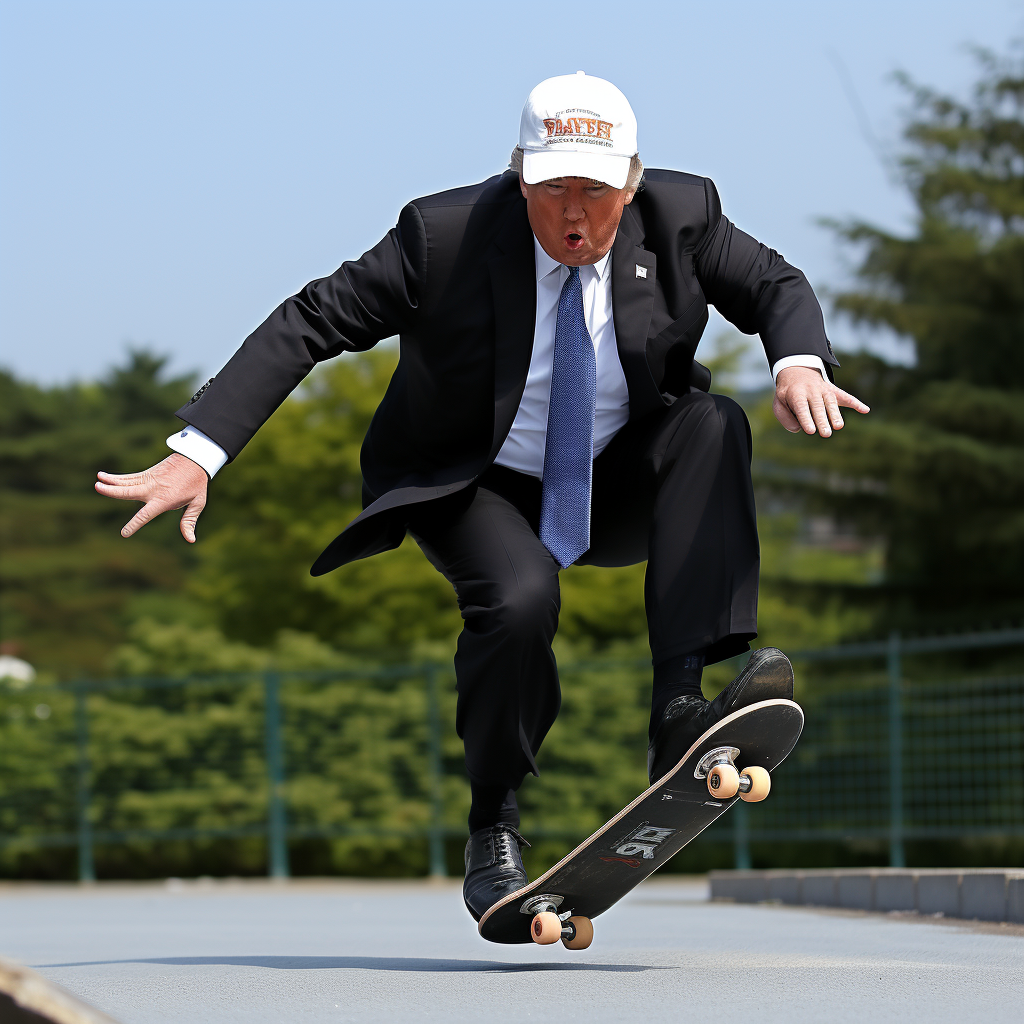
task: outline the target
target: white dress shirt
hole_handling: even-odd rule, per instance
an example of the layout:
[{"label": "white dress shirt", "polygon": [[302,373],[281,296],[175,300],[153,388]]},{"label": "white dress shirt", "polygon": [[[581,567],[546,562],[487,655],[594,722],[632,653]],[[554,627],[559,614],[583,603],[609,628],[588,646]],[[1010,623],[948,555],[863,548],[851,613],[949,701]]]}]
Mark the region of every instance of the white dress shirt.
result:
[{"label": "white dress shirt", "polygon": [[228,453],[209,437],[192,425],[186,425],[181,431],[171,435],[166,442],[171,449],[185,456],[205,470],[208,476],[212,479],[228,460]]},{"label": "white dress shirt", "polygon": [[[535,238],[534,243],[537,286],[535,332],[526,386],[510,432],[495,460],[497,464],[542,479],[553,360],[557,309],[562,288],[569,275],[568,267],[558,263],[547,254]],[[595,264],[579,267],[585,321],[595,350],[597,377],[597,392],[594,431],[594,456],[598,455],[627,421],[629,414],[627,385],[618,354],[612,312],[611,253]]]},{"label": "white dress shirt", "polygon": [[[510,432],[495,460],[497,464],[542,479],[554,346],[555,323],[561,288],[568,275],[568,268],[552,259],[534,237],[534,246],[537,287],[535,333],[526,386]],[[610,252],[595,264],[579,267],[585,320],[594,346],[597,366],[597,394],[594,433],[594,457],[600,454],[629,418],[628,389],[618,354],[613,318]],[[167,446],[198,464],[212,479],[228,460],[228,455],[217,443],[193,426],[189,425],[167,438]],[[817,369],[828,380],[823,362],[817,355],[793,355],[779,360],[772,367],[773,380],[786,367],[796,365]]]}]

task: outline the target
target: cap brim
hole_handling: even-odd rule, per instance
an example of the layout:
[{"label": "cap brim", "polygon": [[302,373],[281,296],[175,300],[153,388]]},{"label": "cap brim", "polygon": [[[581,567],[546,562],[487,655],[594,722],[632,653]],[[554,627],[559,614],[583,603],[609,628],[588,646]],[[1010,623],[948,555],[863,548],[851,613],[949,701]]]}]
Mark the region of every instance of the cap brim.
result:
[{"label": "cap brim", "polygon": [[627,156],[573,151],[544,150],[539,152],[525,151],[523,157],[523,179],[528,184],[534,184],[560,177],[582,177],[602,182],[618,189],[623,188],[626,183],[632,158]]}]

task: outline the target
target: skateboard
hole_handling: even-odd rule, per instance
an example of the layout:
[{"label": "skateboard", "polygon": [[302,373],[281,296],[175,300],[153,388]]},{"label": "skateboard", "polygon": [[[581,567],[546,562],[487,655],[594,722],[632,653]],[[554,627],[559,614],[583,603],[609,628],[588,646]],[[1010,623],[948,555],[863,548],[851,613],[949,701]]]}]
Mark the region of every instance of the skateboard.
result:
[{"label": "skateboard", "polygon": [[562,943],[569,949],[587,949],[593,938],[592,919],[603,913],[673,856],[739,800],[757,802],[764,799],[770,791],[770,772],[793,750],[803,728],[804,714],[795,702],[775,698],[751,705],[722,719],[698,739],[676,766],[569,854],[533,882],[501,899],[481,917],[478,927],[482,938],[501,943]]}]

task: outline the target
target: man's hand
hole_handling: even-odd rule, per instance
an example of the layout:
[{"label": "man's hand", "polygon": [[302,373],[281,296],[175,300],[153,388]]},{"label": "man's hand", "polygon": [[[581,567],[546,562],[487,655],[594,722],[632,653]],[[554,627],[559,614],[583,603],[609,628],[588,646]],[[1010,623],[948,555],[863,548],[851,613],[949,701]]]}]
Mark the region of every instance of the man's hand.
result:
[{"label": "man's hand", "polygon": [[778,373],[773,408],[774,415],[784,428],[791,432],[797,432],[802,429],[807,434],[819,433],[824,438],[831,436],[833,429],[838,430],[845,426],[839,407],[844,406],[863,414],[869,413],[869,407],[862,402],[825,379],[819,371],[810,367],[792,366],[783,369]]},{"label": "man's hand", "polygon": [[174,453],[160,463],[140,473],[121,475],[98,472],[94,490],[103,495],[126,500],[142,501],[144,505],[121,530],[122,537],[129,537],[156,516],[171,509],[185,508],[180,524],[180,531],[187,542],[194,543],[196,522],[206,503],[208,483],[207,473],[198,465],[179,453]]}]

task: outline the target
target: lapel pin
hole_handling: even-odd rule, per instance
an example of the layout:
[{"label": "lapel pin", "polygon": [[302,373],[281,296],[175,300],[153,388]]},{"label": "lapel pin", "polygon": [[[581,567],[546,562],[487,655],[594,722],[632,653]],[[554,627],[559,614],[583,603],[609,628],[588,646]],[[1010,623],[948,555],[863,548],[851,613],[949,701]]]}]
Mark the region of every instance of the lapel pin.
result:
[{"label": "lapel pin", "polygon": [[636,274],[636,278],[641,279],[646,279],[647,275],[647,268],[637,264],[635,266]]}]

